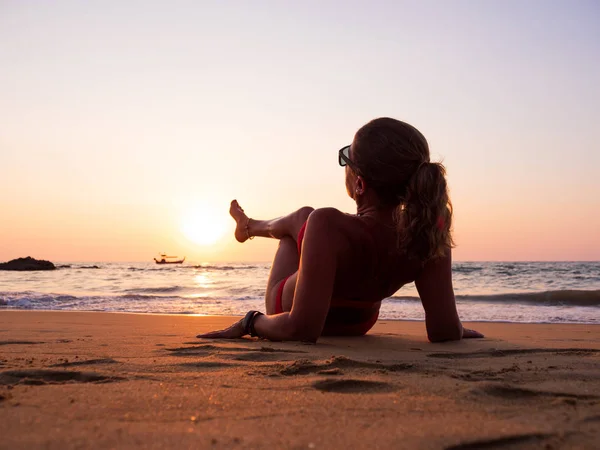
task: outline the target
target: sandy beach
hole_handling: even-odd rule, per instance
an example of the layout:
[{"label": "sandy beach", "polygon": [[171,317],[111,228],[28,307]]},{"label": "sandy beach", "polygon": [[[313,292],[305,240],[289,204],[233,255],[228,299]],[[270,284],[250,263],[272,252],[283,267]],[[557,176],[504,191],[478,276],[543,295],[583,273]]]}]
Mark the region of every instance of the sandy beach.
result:
[{"label": "sandy beach", "polygon": [[317,345],[246,340],[214,341],[195,339],[196,334],[226,326],[237,318],[66,312],[1,311],[0,320],[0,448],[248,448],[404,448],[429,449],[524,448],[598,448],[600,440],[600,326],[587,325],[480,323],[465,324],[487,334],[485,339],[439,344],[428,343],[422,322],[382,321],[364,338],[322,338]]}]

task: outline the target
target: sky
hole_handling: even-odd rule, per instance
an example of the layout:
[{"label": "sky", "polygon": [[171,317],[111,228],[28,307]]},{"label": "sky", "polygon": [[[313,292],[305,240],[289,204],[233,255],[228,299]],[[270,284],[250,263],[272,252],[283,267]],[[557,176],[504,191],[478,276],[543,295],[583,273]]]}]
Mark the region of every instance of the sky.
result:
[{"label": "sky", "polygon": [[363,124],[376,117],[389,116],[414,124],[428,139],[433,160],[444,160],[454,208],[455,261],[600,260],[600,4],[595,1],[252,1],[1,1],[0,11],[0,261],[28,255],[55,261],[149,261],[161,251],[198,261],[271,261],[277,242],[258,238],[241,246],[233,238],[233,221],[227,217],[230,199],[236,198],[252,218],[275,218],[306,205],[355,212],[355,205],[345,192],[344,170],[337,165],[337,153]]}]

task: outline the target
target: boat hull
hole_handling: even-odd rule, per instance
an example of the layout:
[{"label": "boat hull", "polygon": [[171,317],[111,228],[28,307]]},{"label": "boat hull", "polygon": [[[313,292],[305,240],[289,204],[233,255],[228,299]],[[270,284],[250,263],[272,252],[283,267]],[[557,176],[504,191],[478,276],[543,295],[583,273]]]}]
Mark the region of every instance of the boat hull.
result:
[{"label": "boat hull", "polygon": [[158,264],[182,264],[185,260],[185,258],[181,259],[182,260],[171,261],[163,260],[165,259],[157,260],[155,257],[154,260],[157,265]]}]

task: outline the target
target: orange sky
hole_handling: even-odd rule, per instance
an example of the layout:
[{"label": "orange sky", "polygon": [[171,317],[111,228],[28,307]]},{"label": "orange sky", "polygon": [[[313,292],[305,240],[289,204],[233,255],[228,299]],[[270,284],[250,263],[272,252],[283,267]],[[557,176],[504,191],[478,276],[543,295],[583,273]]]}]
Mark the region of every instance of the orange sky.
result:
[{"label": "orange sky", "polygon": [[[600,260],[600,183],[599,179],[600,59],[600,26],[594,4],[561,5],[539,2],[474,5],[470,2],[362,5],[307,2],[293,6],[274,3],[263,9],[226,0],[211,6],[187,3],[176,7],[149,1],[142,10],[132,4],[90,5],[65,2],[31,8],[10,1],[0,6],[0,171],[0,261],[27,255],[57,261],[150,261],[160,250],[196,261],[270,261],[277,243],[258,239],[241,246],[232,239],[233,223],[227,216],[229,201],[236,197],[251,217],[272,218],[304,205],[337,207],[346,212],[355,211],[345,192],[342,169],[337,165],[337,150],[351,141],[356,130],[372,118],[388,115],[414,124],[428,138],[434,160],[445,160],[455,210],[456,260]],[[210,245],[195,244],[183,227],[201,218],[200,235],[219,238]]]}]

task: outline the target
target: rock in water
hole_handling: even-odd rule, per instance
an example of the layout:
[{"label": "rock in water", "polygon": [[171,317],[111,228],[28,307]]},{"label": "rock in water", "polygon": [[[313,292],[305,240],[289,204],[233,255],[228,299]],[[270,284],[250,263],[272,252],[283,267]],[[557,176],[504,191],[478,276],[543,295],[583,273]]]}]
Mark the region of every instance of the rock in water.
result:
[{"label": "rock in water", "polygon": [[15,259],[5,263],[0,263],[0,270],[26,271],[49,270],[55,270],[56,268],[52,262],[44,260],[38,260],[33,258],[29,257]]}]

